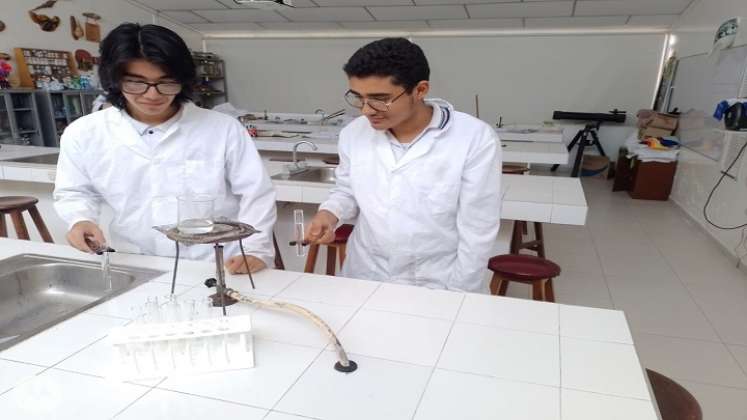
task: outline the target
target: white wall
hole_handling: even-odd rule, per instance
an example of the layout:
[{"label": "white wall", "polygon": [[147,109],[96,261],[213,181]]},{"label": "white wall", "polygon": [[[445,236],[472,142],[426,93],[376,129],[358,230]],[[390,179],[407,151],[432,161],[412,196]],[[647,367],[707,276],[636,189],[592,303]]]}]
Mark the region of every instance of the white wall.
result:
[{"label": "white wall", "polygon": [[[100,23],[103,38],[111,29],[124,22],[153,23],[154,16],[147,11],[134,6],[123,0],[82,0],[60,1],[51,9],[44,9],[36,12],[50,16],[59,16],[62,21],[55,32],[43,32],[29,17],[28,10],[42,3],[43,0],[36,1],[26,0],[2,0],[2,12],[0,18],[6,25],[6,30],[0,33],[0,51],[13,55],[13,48],[18,47],[53,49],[67,51],[74,51],[78,49],[85,49],[97,57],[99,44],[87,41],[83,38],[77,41],[72,38],[70,26],[70,16],[74,15],[82,25],[85,21],[82,12],[94,12],[102,16]],[[158,23],[170,28],[180,34],[191,48],[201,50],[201,35],[195,32],[159,19]],[[11,63],[16,69],[16,64],[13,59]]]},{"label": "white wall", "polygon": [[716,30],[721,23],[730,18],[739,16],[742,18],[740,35],[735,42],[735,46],[747,44],[747,2],[743,0],[695,0],[675,24],[672,32],[677,36],[677,43],[675,49],[678,57],[683,57],[710,51]]},{"label": "white wall", "polygon": [[[741,230],[724,231],[712,227],[703,219],[702,211],[708,195],[720,175],[719,163],[701,156],[684,148],[681,153],[671,199],[681,207],[692,217],[709,231],[718,242],[733,255],[737,255],[734,250],[741,240]],[[716,29],[723,21],[735,16],[742,16],[741,32],[734,46],[747,44],[747,0],[696,0],[686,11],[675,25],[674,31],[677,41],[673,48],[677,56],[682,57],[709,52],[711,48]],[[744,158],[735,167],[741,167],[739,179],[735,181],[728,177],[723,181],[710,206],[709,216],[720,224],[731,226],[747,223],[747,165]]]},{"label": "white wall", "polygon": [[[493,125],[501,114],[505,123],[535,123],[551,119],[553,110],[605,112],[614,108],[624,109],[633,114],[639,109],[650,107],[658,73],[664,38],[662,34],[630,35],[529,36],[469,38],[436,38],[414,39],[425,51],[432,68],[432,96],[448,99],[458,110],[475,114],[475,94],[479,94],[480,117]],[[218,53],[226,60],[230,101],[239,107],[254,110],[309,112],[320,107],[328,111],[344,107],[343,93],[348,89],[342,66],[356,49],[371,41],[367,39],[281,40],[208,39],[208,50]],[[618,147],[633,129],[627,127],[606,129],[601,134],[607,152],[616,155]],[[576,127],[568,135],[575,134]]]}]

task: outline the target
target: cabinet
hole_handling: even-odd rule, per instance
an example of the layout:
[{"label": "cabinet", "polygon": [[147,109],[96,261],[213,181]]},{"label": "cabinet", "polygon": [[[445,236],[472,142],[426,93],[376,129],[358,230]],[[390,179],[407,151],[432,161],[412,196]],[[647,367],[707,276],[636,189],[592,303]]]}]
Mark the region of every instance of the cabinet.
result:
[{"label": "cabinet", "polygon": [[59,147],[59,140],[65,128],[76,119],[82,116],[90,113],[95,99],[103,91],[95,90],[76,90],[54,91],[46,91],[38,90],[36,94],[40,117],[44,135],[44,145],[51,147]]},{"label": "cabinet", "polygon": [[228,101],[228,94],[224,61],[214,54],[210,53],[193,52],[193,59],[196,67],[197,77],[197,83],[194,90],[195,94],[194,100],[196,105],[206,108],[211,108],[217,105]]},{"label": "cabinet", "polygon": [[33,90],[27,89],[8,89],[6,90],[0,90],[0,142],[8,144],[35,145],[40,146],[44,145],[42,133],[35,95]]},{"label": "cabinet", "polygon": [[642,162],[634,157],[630,159],[626,157],[627,153],[627,149],[621,149],[618,159],[613,187],[613,191],[619,191],[623,190],[627,191],[631,198],[647,200],[658,200],[667,201],[672,189],[677,162]]}]

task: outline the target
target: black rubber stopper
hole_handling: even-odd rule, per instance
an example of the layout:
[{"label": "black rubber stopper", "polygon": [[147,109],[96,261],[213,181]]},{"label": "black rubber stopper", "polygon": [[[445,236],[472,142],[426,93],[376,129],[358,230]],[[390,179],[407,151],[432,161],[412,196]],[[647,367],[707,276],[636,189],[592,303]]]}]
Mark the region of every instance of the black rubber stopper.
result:
[{"label": "black rubber stopper", "polygon": [[334,365],[334,369],[340,372],[347,373],[351,373],[357,370],[358,366],[355,361],[349,360],[349,366],[345,367],[339,362],[338,362]]},{"label": "black rubber stopper", "polygon": [[210,278],[206,280],[205,279],[204,285],[209,288],[217,287],[216,286],[217,284],[217,280],[214,278]]}]

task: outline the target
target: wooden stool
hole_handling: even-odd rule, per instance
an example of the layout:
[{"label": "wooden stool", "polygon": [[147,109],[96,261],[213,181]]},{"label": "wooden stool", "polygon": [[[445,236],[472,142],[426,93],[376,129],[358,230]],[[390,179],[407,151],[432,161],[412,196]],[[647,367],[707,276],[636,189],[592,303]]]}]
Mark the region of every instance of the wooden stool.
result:
[{"label": "wooden stool", "polygon": [[278,245],[277,238],[273,230],[273,244],[275,255],[274,261],[275,265],[275,269],[280,270],[285,270],[285,268],[281,253]]},{"label": "wooden stool", "polygon": [[680,385],[669,378],[654,371],[647,369],[646,371],[660,412],[663,420],[703,420],[702,411],[697,401],[692,394]]},{"label": "wooden stool", "polygon": [[508,283],[512,281],[532,285],[532,296],[534,300],[554,302],[554,293],[552,279],[560,274],[561,270],[559,266],[553,262],[542,258],[529,255],[521,255],[510,254],[493,257],[489,260],[488,267],[494,273],[490,285],[491,294],[505,296],[508,288]]},{"label": "wooden stool", "polygon": [[[339,254],[340,266],[342,267],[345,259],[347,242],[355,226],[346,224],[339,227],[335,232],[335,239],[333,243],[327,245],[327,257],[326,274],[333,276],[335,275],[336,263],[336,254]],[[319,251],[320,245],[315,244],[310,246],[304,272],[309,273],[314,273],[316,262]]]},{"label": "wooden stool", "polygon": [[530,170],[529,166],[519,164],[503,163],[502,168],[502,174],[524,174]]},{"label": "wooden stool", "polygon": [[[523,236],[528,234],[527,221],[516,220],[514,224],[511,242],[511,254],[518,254],[521,249],[528,249],[536,252],[539,257],[545,258],[544,238],[542,228],[542,224],[538,222],[534,222],[535,239],[525,242]],[[529,166],[518,164],[509,164],[503,163],[502,170],[502,174],[524,174],[530,170]]]},{"label": "wooden stool", "polygon": [[4,215],[9,214],[15,229],[18,239],[26,240],[30,240],[29,233],[22,214],[24,211],[28,211],[42,239],[46,242],[52,243],[53,240],[36,206],[39,200],[33,197],[14,196],[0,197],[0,237],[8,237],[7,227]]},{"label": "wooden stool", "polygon": [[544,238],[542,226],[542,222],[534,222],[534,239],[526,242],[524,240],[524,235],[527,234],[527,222],[523,221],[515,221],[513,228],[511,242],[511,254],[519,254],[519,251],[523,249],[528,249],[537,253],[537,256],[541,258],[545,258]]}]

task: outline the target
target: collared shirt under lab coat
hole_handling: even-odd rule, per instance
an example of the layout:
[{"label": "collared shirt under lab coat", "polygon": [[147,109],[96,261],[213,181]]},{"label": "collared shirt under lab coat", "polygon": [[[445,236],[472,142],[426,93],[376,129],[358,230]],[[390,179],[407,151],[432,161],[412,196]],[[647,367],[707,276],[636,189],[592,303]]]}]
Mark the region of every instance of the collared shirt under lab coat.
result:
[{"label": "collared shirt under lab coat", "polygon": [[[102,204],[112,207],[114,216],[110,228],[110,243],[116,250],[160,256],[175,256],[175,244],[151,227],[177,223],[177,197],[186,194],[208,194],[215,197],[214,217],[222,216],[250,224],[262,232],[244,240],[245,251],[262,259],[268,266],[272,266],[274,253],[271,240],[271,232],[276,220],[275,193],[262,161],[244,127],[231,117],[186,103],[177,119],[167,125],[166,130],[155,145],[148,144],[136,130],[125,111],[113,107],[82,117],[66,128],[62,138],[54,195],[56,211],[70,227],[83,219],[99,223]],[[182,246],[182,257],[209,260],[215,256],[211,245],[195,245],[190,247]],[[224,253],[226,258],[240,254],[238,243],[228,243]]]},{"label": "collared shirt under lab coat", "polygon": [[454,111],[453,107],[443,100],[426,101],[444,116],[439,127],[428,129],[397,162],[385,132],[374,130],[364,116],[356,119],[341,132],[339,144],[340,164],[336,172],[337,184],[320,208],[330,211],[343,221],[358,217],[355,228],[347,246],[347,255],[341,276],[466,291],[486,291],[486,264],[493,251],[500,223],[500,145],[495,131],[487,124],[466,114]]}]

